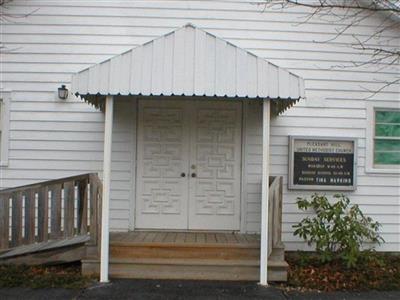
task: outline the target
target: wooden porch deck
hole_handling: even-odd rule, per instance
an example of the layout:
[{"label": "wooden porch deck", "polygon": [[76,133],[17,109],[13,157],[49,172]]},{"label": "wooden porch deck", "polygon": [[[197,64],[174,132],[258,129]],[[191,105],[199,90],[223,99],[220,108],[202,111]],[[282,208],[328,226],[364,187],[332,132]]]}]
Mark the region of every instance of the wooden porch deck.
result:
[{"label": "wooden porch deck", "polygon": [[111,244],[132,243],[149,243],[165,245],[170,244],[178,245],[177,244],[189,246],[223,245],[228,246],[230,245],[248,247],[248,246],[259,247],[260,245],[260,236],[256,234],[223,233],[221,232],[178,232],[156,231],[134,231],[130,232],[126,232],[110,233],[110,240]]}]

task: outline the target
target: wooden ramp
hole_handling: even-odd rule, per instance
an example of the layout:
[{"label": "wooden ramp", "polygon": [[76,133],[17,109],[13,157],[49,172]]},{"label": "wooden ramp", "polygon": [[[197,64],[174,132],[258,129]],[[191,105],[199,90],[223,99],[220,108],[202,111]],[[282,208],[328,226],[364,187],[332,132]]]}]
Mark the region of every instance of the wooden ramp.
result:
[{"label": "wooden ramp", "polygon": [[[130,232],[128,233],[112,233],[110,239],[110,277],[119,278],[165,279],[224,280],[259,281],[259,267],[260,245],[259,235],[224,233],[198,232]],[[287,264],[283,261],[271,261],[269,269],[270,281],[286,281]],[[84,274],[99,274],[99,262],[97,258],[82,260],[82,270]]]},{"label": "wooden ramp", "polygon": [[90,235],[84,235],[65,239],[20,246],[0,254],[0,263],[7,264],[24,264],[31,265],[63,263],[69,262],[80,261],[86,257],[86,242],[90,241]]},{"label": "wooden ramp", "polygon": [[101,182],[95,173],[76,176],[43,182],[0,191],[0,263],[6,264],[10,263],[19,264],[42,264],[78,261],[86,257],[88,249],[95,254],[97,249],[100,227],[98,223],[101,204]]}]

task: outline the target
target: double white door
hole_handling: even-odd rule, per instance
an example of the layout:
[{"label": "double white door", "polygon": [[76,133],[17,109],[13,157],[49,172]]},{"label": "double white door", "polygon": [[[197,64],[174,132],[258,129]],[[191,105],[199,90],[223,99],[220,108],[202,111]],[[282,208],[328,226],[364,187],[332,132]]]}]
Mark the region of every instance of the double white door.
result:
[{"label": "double white door", "polygon": [[238,230],[240,226],[240,188],[241,144],[241,103],[234,101],[177,101],[158,99],[160,100],[139,100],[137,148],[136,216],[136,227],[142,229],[182,229],[205,230]]}]

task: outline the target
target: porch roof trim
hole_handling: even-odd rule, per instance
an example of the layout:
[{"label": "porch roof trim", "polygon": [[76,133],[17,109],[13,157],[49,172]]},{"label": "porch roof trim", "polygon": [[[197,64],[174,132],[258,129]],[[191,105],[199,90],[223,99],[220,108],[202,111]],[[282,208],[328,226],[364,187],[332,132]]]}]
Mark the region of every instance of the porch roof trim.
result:
[{"label": "porch roof trim", "polygon": [[99,99],[106,95],[169,96],[195,96],[218,97],[285,100],[282,106],[290,106],[299,99],[304,97],[304,80],[300,77],[222,39],[191,24],[188,24],[169,33],[81,71],[73,75],[71,92],[99,107]]}]

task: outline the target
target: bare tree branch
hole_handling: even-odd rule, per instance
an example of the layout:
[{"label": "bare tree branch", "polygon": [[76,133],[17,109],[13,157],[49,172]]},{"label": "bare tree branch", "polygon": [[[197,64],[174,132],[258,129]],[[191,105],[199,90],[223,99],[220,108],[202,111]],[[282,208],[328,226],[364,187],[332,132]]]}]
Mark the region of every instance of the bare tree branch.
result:
[{"label": "bare tree branch", "polygon": [[[24,14],[13,14],[8,12],[9,8],[8,4],[12,2],[14,0],[0,0],[0,24],[9,23],[16,23],[14,19],[26,18],[34,13],[40,9],[38,8],[28,13]],[[4,45],[2,41],[0,41],[0,53],[6,53],[15,51],[21,47],[12,48],[9,48]]]},{"label": "bare tree branch", "polygon": [[280,5],[284,8],[289,5],[294,5],[317,9],[319,10],[336,8],[348,10],[348,9],[359,10],[370,10],[375,12],[378,11],[400,13],[400,8],[395,4],[400,1],[380,0],[369,1],[355,0],[318,0],[314,1],[300,0],[266,0],[268,2]]},{"label": "bare tree branch", "polygon": [[364,87],[360,87],[362,88],[371,94],[365,98],[367,99],[371,98],[374,96],[378,94],[387,88],[391,86],[396,84],[400,84],[400,78],[395,79],[390,81],[378,81],[377,79],[377,82],[382,83],[381,87],[376,90],[367,89]]},{"label": "bare tree branch", "polygon": [[[353,61],[349,66],[332,66],[341,68],[350,67],[373,66],[376,73],[390,67],[399,70],[400,58],[400,0],[264,0],[265,9],[289,9],[293,7],[303,7],[306,11],[302,21],[297,24],[300,26],[306,23],[310,23],[312,19],[316,19],[320,22],[335,26],[335,32],[333,36],[319,41],[313,41],[317,43],[334,43],[337,45],[345,45],[370,57],[365,61]],[[359,33],[352,28],[359,28],[364,25],[367,20],[375,16],[375,28],[370,34]],[[379,82],[383,84],[381,88],[373,92],[373,95],[382,91],[392,85],[399,84],[400,80],[396,75],[394,80]]]}]

